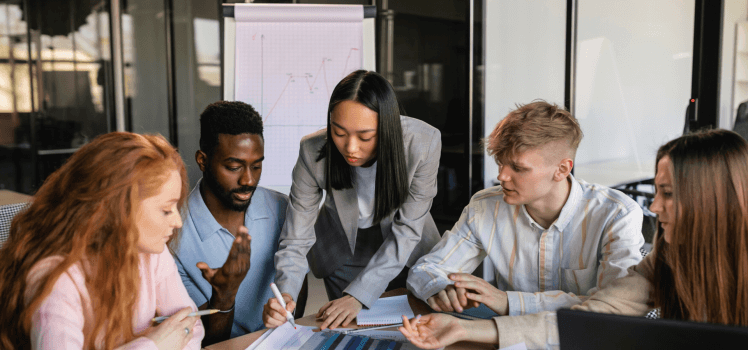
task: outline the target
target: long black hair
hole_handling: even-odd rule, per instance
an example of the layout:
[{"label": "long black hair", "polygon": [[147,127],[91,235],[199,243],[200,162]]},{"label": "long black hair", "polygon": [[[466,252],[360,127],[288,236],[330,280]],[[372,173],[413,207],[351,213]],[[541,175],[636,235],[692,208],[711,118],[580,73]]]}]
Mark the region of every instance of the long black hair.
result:
[{"label": "long black hair", "polygon": [[401,110],[393,88],[387,80],[378,73],[364,70],[356,70],[341,80],[332,92],[328,108],[327,131],[327,138],[325,143],[319,151],[317,161],[327,158],[326,175],[328,193],[331,189],[340,190],[353,187],[352,167],[346,163],[342,155],[332,141],[331,128],[331,114],[333,110],[341,101],[354,101],[359,103],[378,114],[378,125],[377,164],[375,186],[374,223],[378,223],[403,204],[408,193],[408,189],[404,145],[400,118]]}]

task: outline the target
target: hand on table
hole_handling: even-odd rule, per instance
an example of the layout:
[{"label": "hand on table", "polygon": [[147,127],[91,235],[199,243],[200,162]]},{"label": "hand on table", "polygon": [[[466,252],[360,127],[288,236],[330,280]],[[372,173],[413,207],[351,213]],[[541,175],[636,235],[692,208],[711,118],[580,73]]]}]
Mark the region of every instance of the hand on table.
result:
[{"label": "hand on table", "polygon": [[428,305],[434,310],[440,312],[461,312],[465,309],[474,307],[478,307],[481,303],[469,301],[466,295],[467,291],[463,288],[456,288],[449,284],[445,289],[427,299]]},{"label": "hand on table", "polygon": [[498,289],[483,279],[466,273],[454,273],[449,275],[450,280],[455,281],[455,288],[458,290],[462,289],[466,291],[464,295],[476,308],[481,302],[489,308],[500,315],[508,315],[508,300],[507,293]]},{"label": "hand on table", "polygon": [[241,226],[227,258],[222,267],[217,269],[212,269],[204,262],[198,262],[196,265],[202,272],[204,278],[210,283],[213,288],[213,292],[218,294],[216,300],[212,297],[210,301],[214,302],[218,301],[222,305],[210,304],[211,307],[223,310],[230,309],[233,305],[235,297],[240,285],[244,279],[250,268],[251,246],[251,238],[246,227]]},{"label": "hand on table", "polygon": [[346,295],[338,299],[329,302],[322,307],[316,315],[317,318],[322,320],[323,322],[319,329],[325,329],[327,328],[334,329],[339,326],[345,327],[355,318],[362,308],[362,304],[355,298],[349,295]]},{"label": "hand on table", "polygon": [[279,301],[275,298],[270,298],[264,307],[262,317],[265,327],[270,328],[278,327],[287,321],[286,315],[287,315],[286,311],[293,312],[296,306],[296,304],[288,293],[281,293],[282,296],[286,305],[286,309],[284,310]]},{"label": "hand on table", "polygon": [[420,322],[416,324],[415,319],[409,321],[404,315],[403,318],[403,326],[398,328],[401,332],[412,343],[418,347],[424,349],[438,349],[460,341],[465,340],[466,332],[460,321],[456,318],[449,315],[435,313],[426,315],[420,318]]},{"label": "hand on table", "polygon": [[145,336],[153,341],[159,350],[178,349],[183,349],[193,337],[193,328],[200,316],[186,316],[193,310],[190,306],[182,309],[158,325],[150,329]]}]

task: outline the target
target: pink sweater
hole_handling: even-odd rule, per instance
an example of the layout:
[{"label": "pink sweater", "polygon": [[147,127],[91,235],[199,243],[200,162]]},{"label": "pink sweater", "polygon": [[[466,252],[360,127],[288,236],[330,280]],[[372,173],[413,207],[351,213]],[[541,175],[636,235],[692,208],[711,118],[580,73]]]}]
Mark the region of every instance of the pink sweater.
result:
[{"label": "pink sweater", "polygon": [[[57,280],[51,293],[33,315],[30,336],[32,349],[82,349],[84,345],[84,329],[86,318],[92,317],[90,299],[85,283],[85,277],[80,268],[80,264],[74,264]],[[141,279],[139,290],[139,297],[133,317],[133,330],[136,335],[151,326],[151,319],[156,316],[173,314],[183,308],[188,306],[197,311],[195,304],[190,298],[180,278],[174,260],[166,247],[161,254],[141,254],[139,267]],[[27,305],[34,289],[33,285],[50,270],[61,262],[62,257],[52,257],[43,260],[36,264],[27,277],[28,287],[26,295]],[[146,337],[139,337],[126,344],[121,345],[116,349],[157,349],[155,343]],[[193,337],[185,349],[199,349],[205,331],[199,319],[192,330]]]}]

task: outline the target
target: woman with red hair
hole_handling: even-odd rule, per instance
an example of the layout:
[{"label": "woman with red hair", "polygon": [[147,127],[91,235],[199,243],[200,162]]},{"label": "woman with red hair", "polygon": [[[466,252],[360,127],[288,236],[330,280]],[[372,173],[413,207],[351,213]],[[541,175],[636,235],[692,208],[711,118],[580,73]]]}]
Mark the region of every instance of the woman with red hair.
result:
[{"label": "woman with red hair", "polygon": [[[184,164],[176,150],[161,136],[117,132],[100,136],[79,150],[39,188],[29,208],[17,216],[12,223],[9,240],[0,252],[0,348],[7,349],[199,349],[204,330],[198,317],[186,316],[197,309],[185,290],[166,245],[175,238],[182,224],[180,210],[188,192],[188,183]],[[151,319],[158,315],[174,315],[160,324],[152,324]]]}]

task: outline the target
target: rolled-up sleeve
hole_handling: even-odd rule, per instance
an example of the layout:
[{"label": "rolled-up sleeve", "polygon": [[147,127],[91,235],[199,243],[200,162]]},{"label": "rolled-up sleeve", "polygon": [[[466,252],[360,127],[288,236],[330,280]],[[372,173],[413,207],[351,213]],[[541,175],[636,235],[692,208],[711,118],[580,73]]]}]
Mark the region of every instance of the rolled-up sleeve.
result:
[{"label": "rolled-up sleeve", "polygon": [[486,253],[481,242],[473,232],[476,228],[472,226],[474,213],[469,205],[463,209],[462,214],[452,229],[446,232],[442,238],[434,247],[430,253],[420,258],[410,271],[407,281],[408,289],[418,298],[425,301],[430,297],[442,290],[447,286],[454,283],[447,277],[451,273],[471,272],[486,258]]}]

